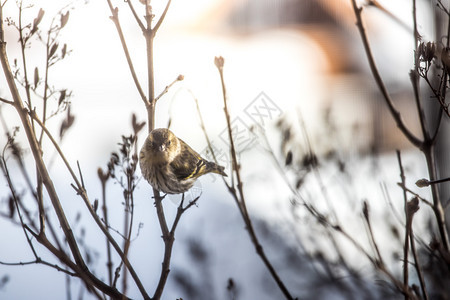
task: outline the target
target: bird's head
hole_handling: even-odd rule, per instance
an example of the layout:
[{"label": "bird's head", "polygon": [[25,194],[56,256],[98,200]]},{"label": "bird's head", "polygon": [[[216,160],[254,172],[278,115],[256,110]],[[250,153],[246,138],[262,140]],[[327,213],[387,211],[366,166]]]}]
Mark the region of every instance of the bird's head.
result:
[{"label": "bird's head", "polygon": [[175,157],[179,154],[180,150],[180,143],[178,139],[170,130],[163,128],[159,128],[151,131],[147,138],[143,147],[143,149],[145,152],[145,159],[152,163],[162,164],[171,163]]}]

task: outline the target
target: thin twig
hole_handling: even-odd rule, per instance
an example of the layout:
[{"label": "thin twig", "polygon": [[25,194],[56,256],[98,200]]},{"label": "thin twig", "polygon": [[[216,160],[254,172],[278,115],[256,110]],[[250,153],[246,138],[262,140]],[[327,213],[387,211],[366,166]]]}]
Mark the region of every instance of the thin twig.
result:
[{"label": "thin twig", "polygon": [[368,234],[372,244],[375,249],[376,254],[378,258],[379,264],[384,265],[383,259],[377,243],[375,239],[374,233],[372,227],[370,220],[369,211],[369,207],[367,202],[365,201],[364,200],[363,207],[363,211],[364,219],[366,222],[369,232]]},{"label": "thin twig", "polygon": [[404,286],[403,283],[396,279],[394,275],[388,270],[384,264],[380,263],[380,261],[372,257],[353,237],[345,231],[339,226],[333,226],[332,228],[343,235],[349,241],[362,253],[366,256],[376,269],[377,269],[387,276],[396,287],[400,291],[411,299],[418,299],[414,293],[407,287]]},{"label": "thin twig", "polygon": [[12,183],[7,164],[5,158],[5,152],[8,146],[8,142],[4,148],[2,154],[0,158],[2,163],[2,168],[10,190],[12,198],[14,202],[15,208],[19,217],[20,223],[27,241],[32,252],[36,259],[38,259],[38,256],[33,244],[26,230],[25,229],[25,225],[19,205],[20,200]]},{"label": "thin twig", "polygon": [[[26,51],[26,43],[25,38],[23,35],[23,31],[24,29],[22,25],[23,7],[23,1],[21,0],[19,2],[19,28],[18,26],[19,34],[19,40],[21,47],[21,55],[23,67],[25,86],[26,95],[28,108],[31,111],[33,108],[30,91],[30,86],[28,78],[28,72],[26,54],[25,49]],[[34,123],[35,122],[31,121],[31,125],[33,132],[35,132]],[[3,20],[0,21],[3,22]]]},{"label": "thin twig", "polygon": [[[131,237],[133,228],[134,212],[134,184],[133,182],[134,172],[132,173],[126,172],[127,176],[127,187],[124,192],[125,196],[125,207],[124,212],[125,216],[124,225],[124,233],[126,237],[124,241],[124,256],[127,257],[131,244]],[[127,272],[124,272],[122,279],[123,293],[126,293],[127,287]],[[137,140],[136,136],[135,143]]]},{"label": "thin twig", "polygon": [[434,209],[433,203],[432,203],[428,200],[424,198],[418,194],[402,184],[403,183],[397,183],[403,190],[411,194],[415,197],[416,197],[427,205]]},{"label": "thin twig", "polygon": [[148,100],[142,88],[133,65],[126,42],[124,36],[119,20],[118,13],[118,8],[116,7],[114,8],[111,2],[111,0],[107,0],[112,15],[110,18],[113,22],[114,23],[120,39],[129,68],[136,87],[142,100],[145,104],[146,105],[148,105]]},{"label": "thin twig", "polygon": [[174,81],[167,86],[166,85],[165,89],[161,92],[162,93],[155,98],[155,102],[157,102],[163,95],[167,93],[172,86],[179,81],[181,81],[185,78],[184,77],[183,75],[179,75]]},{"label": "thin twig", "polygon": [[147,31],[146,30],[146,29],[136,12],[132,3],[132,0],[125,0],[125,2],[127,2],[130,9],[135,19],[138,24],[138,25],[143,32]]},{"label": "thin twig", "polygon": [[243,184],[240,175],[240,167],[237,160],[236,149],[235,149],[232,131],[231,120],[229,113],[227,102],[227,97],[223,72],[224,62],[223,57],[215,57],[215,64],[219,72],[221,82],[224,106],[224,112],[227,124],[228,136],[230,143],[230,149],[233,167],[232,171],[236,175],[238,196],[235,188],[229,189],[235,199],[242,216],[251,240],[255,248],[257,253],[260,257],[271,275],[286,298],[287,299],[294,299],[265,254],[264,250],[257,237],[247,209],[243,189]]},{"label": "thin twig", "polygon": [[183,207],[185,195],[183,193],[182,195],[182,199],[178,207],[177,212],[170,231],[171,234],[174,235],[176,229],[180,219],[183,213],[187,211],[190,208],[195,205],[201,196],[202,195],[197,196],[194,200],[190,201],[185,207]]},{"label": "thin twig", "polygon": [[[45,214],[43,204],[39,204],[38,193],[34,189],[33,184],[28,173],[23,160],[20,149],[15,150],[18,152],[14,157],[19,165],[19,168],[22,174],[27,185],[29,190],[37,202],[38,204],[40,216],[39,215],[40,225],[40,232],[45,234],[45,230],[44,224]],[[58,249],[62,249],[62,247],[55,229],[50,219],[48,219],[45,225],[49,229],[53,239],[57,245]],[[28,224],[32,226],[33,229],[38,230],[37,226],[35,225],[34,220],[29,211],[21,201],[19,203],[20,208],[27,218],[29,223]],[[0,109],[0,119],[5,131],[8,138],[12,136],[8,129]]]},{"label": "thin twig", "polygon": [[[194,94],[189,88],[188,91],[191,95],[195,102],[198,115],[199,116],[200,124],[202,131],[204,134],[207,144],[212,156],[215,163],[218,164],[218,161],[215,154],[213,147],[212,149],[212,144],[207,132],[206,129],[204,121],[200,108],[199,103],[197,97],[196,98]],[[224,181],[225,184],[228,184],[227,183],[224,177],[222,175],[221,177]]]},{"label": "thin twig", "polygon": [[[408,239],[409,241],[410,233],[410,227],[408,223],[407,206],[407,198],[406,189],[403,189],[404,207],[406,218],[405,231],[403,260],[403,283],[405,287],[409,287],[409,279],[408,264],[409,244]],[[403,166],[401,158],[401,154],[399,150],[396,151],[400,171],[401,185],[404,186],[406,185],[405,180],[405,178]],[[405,300],[408,300],[408,296],[406,294],[405,296]]]},{"label": "thin twig", "polygon": [[[424,78],[425,81],[436,98],[439,102],[441,106],[441,107],[450,118],[450,113],[449,109],[448,104],[445,103],[445,98],[439,93],[437,89],[434,88],[428,77],[428,73],[427,73],[421,78]],[[437,128],[436,127],[435,132],[431,138],[432,139],[434,140],[436,137],[439,127],[438,125]],[[438,117],[438,122],[436,123],[440,124],[440,122],[441,116]],[[445,73],[445,69],[443,72]]]},{"label": "thin twig", "polygon": [[81,188],[84,190],[86,190],[83,177],[79,161],[77,159],[77,166],[79,173],[81,184]]},{"label": "thin twig", "polygon": [[414,264],[417,274],[418,275],[421,288],[424,299],[427,300],[429,299],[423,274],[420,264],[415,245],[415,240],[412,225],[413,216],[411,216],[411,219],[409,223],[409,231],[410,237],[411,249],[415,263]]},{"label": "thin twig", "polygon": [[14,105],[14,102],[12,101],[7,100],[1,97],[0,98],[1,103],[2,102],[10,105]]},{"label": "thin twig", "polygon": [[450,181],[450,177],[445,178],[433,180],[421,179],[416,182],[416,185],[420,187],[425,187],[434,184],[436,184]]},{"label": "thin twig", "polygon": [[164,20],[165,17],[168,11],[169,7],[171,3],[171,0],[168,0],[168,1],[164,10],[161,16],[157,22],[155,26],[152,30],[153,36],[154,36],[159,29],[159,28]]},{"label": "thin twig", "polygon": [[[362,23],[361,13],[362,8],[357,7],[356,0],[352,0],[353,9],[357,20],[356,25],[360,33],[371,71],[377,84],[398,127],[406,138],[416,147],[424,153],[426,159],[429,175],[431,180],[435,180],[437,176],[434,145],[436,141],[437,133],[440,127],[440,122],[442,115],[442,110],[440,110],[438,123],[436,127],[436,133],[432,135],[432,138],[424,136],[424,140],[421,140],[414,135],[406,126],[399,111],[395,107],[389,95],[375,63],[364,27]],[[445,215],[443,210],[439,192],[434,184],[431,188],[433,199],[433,211],[434,211],[441,239],[444,247],[447,251],[450,247],[448,234],[445,222]],[[442,87],[443,91],[442,95],[445,95],[446,85],[446,80]],[[450,21],[449,19],[448,33],[450,33]],[[447,38],[447,43],[450,41]]]},{"label": "thin twig", "polygon": [[[105,224],[108,225],[108,216],[106,197],[106,184],[110,176],[109,170],[105,175],[100,167],[98,170],[98,176],[101,182],[102,194],[102,206],[103,218],[105,222]],[[111,245],[107,237],[106,239],[107,259],[107,263],[106,263],[108,271],[108,275],[109,283],[112,287],[113,280],[112,279],[112,268],[113,264],[111,256]],[[107,225],[107,230],[110,228]]]},{"label": "thin twig", "polygon": [[32,261],[22,262],[11,263],[0,261],[0,265],[11,266],[23,266],[35,264],[42,264],[53,268],[57,270],[73,277],[79,277],[77,273],[71,272],[55,264],[52,264],[40,258],[37,259]]}]

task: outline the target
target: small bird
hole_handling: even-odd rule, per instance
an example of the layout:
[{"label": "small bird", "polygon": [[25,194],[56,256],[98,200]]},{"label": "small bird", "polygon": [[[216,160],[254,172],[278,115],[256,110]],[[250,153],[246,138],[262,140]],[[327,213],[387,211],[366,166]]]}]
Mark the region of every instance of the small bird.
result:
[{"label": "small bird", "polygon": [[143,176],[150,184],[154,188],[166,194],[174,194],[183,193],[191,188],[198,177],[208,173],[215,173],[224,176],[228,176],[224,171],[224,167],[208,161],[204,159],[187,144],[182,140],[176,137],[169,129],[163,128],[159,128],[151,131],[144,143],[141,149],[139,158],[141,171]]}]

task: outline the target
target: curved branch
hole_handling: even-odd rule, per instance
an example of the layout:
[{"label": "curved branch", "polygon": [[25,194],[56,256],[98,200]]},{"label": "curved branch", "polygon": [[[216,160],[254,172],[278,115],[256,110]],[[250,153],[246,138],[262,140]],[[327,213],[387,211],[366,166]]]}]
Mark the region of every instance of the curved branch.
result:
[{"label": "curved branch", "polygon": [[12,101],[10,101],[6,99],[0,97],[0,102],[2,102],[10,105],[14,105],[14,102]]},{"label": "curved branch", "polygon": [[415,146],[421,149],[423,146],[423,141],[418,138],[409,130],[405,124],[399,111],[397,110],[392,101],[376,66],[371,50],[365,29],[362,23],[361,14],[362,8],[359,8],[356,3],[356,0],[352,0],[353,7],[357,21],[356,24],[360,33],[371,71],[377,84],[396,123],[398,127],[409,141]]}]

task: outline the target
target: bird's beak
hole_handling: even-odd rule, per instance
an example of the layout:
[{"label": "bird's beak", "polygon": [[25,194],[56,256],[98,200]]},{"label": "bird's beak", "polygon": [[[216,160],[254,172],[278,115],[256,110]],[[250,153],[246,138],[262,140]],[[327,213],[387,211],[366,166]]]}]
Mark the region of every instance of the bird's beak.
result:
[{"label": "bird's beak", "polygon": [[158,148],[158,150],[159,152],[163,152],[165,149],[165,145],[160,145]]}]

